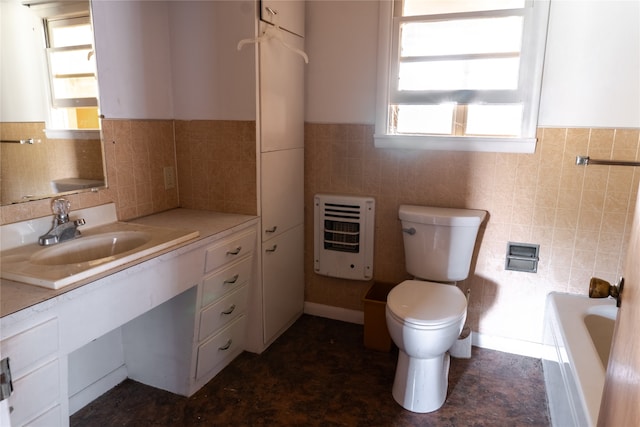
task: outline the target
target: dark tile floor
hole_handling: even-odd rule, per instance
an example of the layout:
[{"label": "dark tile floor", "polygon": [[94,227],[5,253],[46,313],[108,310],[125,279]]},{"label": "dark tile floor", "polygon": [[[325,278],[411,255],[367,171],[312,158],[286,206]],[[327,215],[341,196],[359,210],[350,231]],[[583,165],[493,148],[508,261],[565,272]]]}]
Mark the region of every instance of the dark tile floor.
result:
[{"label": "dark tile floor", "polygon": [[405,410],[394,401],[391,394],[397,351],[382,353],[363,348],[363,326],[304,315],[262,355],[243,353],[209,383],[189,399],[127,380],[72,416],[71,427],[93,426],[337,426],[546,426],[550,424],[540,360],[473,347],[472,359],[452,359],[447,400],[440,410],[427,414],[416,414]]}]

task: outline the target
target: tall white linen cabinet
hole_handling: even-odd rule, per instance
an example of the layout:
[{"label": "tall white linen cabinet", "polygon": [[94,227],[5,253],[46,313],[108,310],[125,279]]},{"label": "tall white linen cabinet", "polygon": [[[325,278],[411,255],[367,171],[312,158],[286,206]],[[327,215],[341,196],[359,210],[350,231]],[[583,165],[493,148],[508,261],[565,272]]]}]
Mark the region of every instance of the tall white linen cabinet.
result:
[{"label": "tall white linen cabinet", "polygon": [[262,283],[261,292],[256,293],[252,305],[258,312],[262,311],[262,337],[256,331],[250,332],[247,350],[261,352],[302,315],[304,300],[304,108],[304,82],[305,60],[301,53],[304,49],[304,0],[263,0],[259,3],[258,34],[272,36],[257,43],[256,65],[258,173],[258,212],[261,218],[261,228],[260,255],[258,260]]}]

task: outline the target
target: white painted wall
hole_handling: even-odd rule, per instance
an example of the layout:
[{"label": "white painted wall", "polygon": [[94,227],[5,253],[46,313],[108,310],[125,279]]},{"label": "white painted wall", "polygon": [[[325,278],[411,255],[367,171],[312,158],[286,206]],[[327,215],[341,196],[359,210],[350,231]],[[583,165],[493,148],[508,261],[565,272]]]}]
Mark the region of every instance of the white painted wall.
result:
[{"label": "white painted wall", "polygon": [[[253,17],[255,5],[251,0],[178,2],[93,0],[93,6],[102,113],[108,118],[153,119],[255,119],[255,98],[254,47],[247,46],[240,53],[236,49],[237,40],[255,35]],[[640,3],[636,0],[552,0],[549,34],[539,121],[540,126],[640,127]],[[320,123],[373,123],[375,114],[378,5],[376,0],[308,0],[306,11],[306,50],[311,59],[306,69],[306,121]],[[27,85],[21,85],[15,76],[3,68],[1,74],[3,94],[0,106],[0,120],[44,120],[44,107],[34,109],[36,96],[45,90],[42,77]],[[30,57],[21,48],[21,75],[33,72],[39,59]],[[2,21],[3,41],[9,41],[4,32],[14,22]]]},{"label": "white painted wall", "polygon": [[548,39],[539,122],[540,126],[585,127],[640,127],[640,1],[634,0],[571,0],[551,0],[551,6]]},{"label": "white painted wall", "polygon": [[[552,0],[550,23],[539,120],[540,126],[575,127],[640,127],[640,3],[636,0]],[[307,31],[306,48],[311,60],[307,72],[306,95],[306,121],[317,123],[374,123],[374,115],[377,45],[378,1],[356,0],[341,1],[325,0],[309,0],[306,9]]]},{"label": "white painted wall", "polygon": [[306,88],[305,121],[317,123],[358,123],[373,124],[375,117],[378,33],[378,1],[354,0],[347,1],[313,0],[306,3],[306,34],[305,47],[310,59],[306,72]]},{"label": "white painted wall", "polygon": [[255,45],[246,46],[240,51],[236,50],[238,41],[255,36],[256,3],[249,0],[235,1],[204,1],[170,2],[171,38],[171,61],[173,81],[174,119],[256,120],[255,72]]}]

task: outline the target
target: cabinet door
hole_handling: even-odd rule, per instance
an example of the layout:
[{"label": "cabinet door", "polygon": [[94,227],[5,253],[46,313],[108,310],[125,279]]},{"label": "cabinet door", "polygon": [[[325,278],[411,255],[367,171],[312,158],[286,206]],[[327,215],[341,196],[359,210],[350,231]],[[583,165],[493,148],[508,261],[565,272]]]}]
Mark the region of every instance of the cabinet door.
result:
[{"label": "cabinet door", "polygon": [[294,149],[271,152],[262,154],[261,169],[262,240],[265,241],[278,235],[304,222],[304,149]]},{"label": "cabinet door", "polygon": [[261,0],[261,20],[277,25],[304,38],[305,26],[305,4],[303,0],[291,1],[293,0]]},{"label": "cabinet door", "polygon": [[[276,40],[270,40],[259,44],[260,58],[259,66],[260,104],[260,127],[261,151],[265,152],[284,149],[304,147],[304,70],[305,64],[303,58],[285,47]],[[304,50],[304,40],[299,37],[282,31],[282,41],[298,49]]]},{"label": "cabinet door", "polygon": [[303,242],[303,225],[300,225],[262,244],[263,291],[264,311],[264,340],[266,344],[272,341],[276,338],[302,314],[304,301]]}]

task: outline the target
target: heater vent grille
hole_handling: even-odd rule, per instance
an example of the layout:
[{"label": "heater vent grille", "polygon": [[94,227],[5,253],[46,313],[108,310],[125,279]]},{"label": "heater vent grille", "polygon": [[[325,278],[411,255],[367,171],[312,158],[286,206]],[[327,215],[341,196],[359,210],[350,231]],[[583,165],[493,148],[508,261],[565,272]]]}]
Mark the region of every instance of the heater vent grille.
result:
[{"label": "heater vent grille", "polygon": [[324,249],[355,253],[359,252],[360,246],[360,233],[361,205],[341,205],[330,203],[325,203],[324,236]]},{"label": "heater vent grille", "polygon": [[375,202],[373,198],[330,195],[320,195],[315,196],[315,233],[314,251],[315,259],[314,268],[317,273],[335,277],[366,280],[372,278],[373,270],[373,233]]}]

